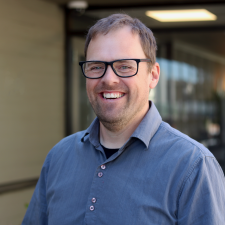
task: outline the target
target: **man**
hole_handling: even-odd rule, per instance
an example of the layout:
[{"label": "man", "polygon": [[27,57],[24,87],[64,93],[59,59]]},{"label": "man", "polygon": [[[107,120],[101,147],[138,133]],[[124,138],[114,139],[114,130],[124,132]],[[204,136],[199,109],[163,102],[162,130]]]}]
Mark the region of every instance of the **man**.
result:
[{"label": "man", "polygon": [[212,154],[202,145],[163,122],[154,104],[148,101],[149,91],[156,87],[159,79],[160,69],[156,59],[156,43],[152,32],[138,20],[123,14],[114,14],[97,22],[89,31],[85,46],[86,62],[80,62],[85,78],[88,97],[97,117],[87,130],[79,132],[63,139],[49,153],[44,164],[33,196],[22,224],[61,225],[79,224],[120,225],[137,225],[141,224],[156,225],[162,224],[169,225],[201,225],[225,225],[225,182],[223,173],[218,163]]}]

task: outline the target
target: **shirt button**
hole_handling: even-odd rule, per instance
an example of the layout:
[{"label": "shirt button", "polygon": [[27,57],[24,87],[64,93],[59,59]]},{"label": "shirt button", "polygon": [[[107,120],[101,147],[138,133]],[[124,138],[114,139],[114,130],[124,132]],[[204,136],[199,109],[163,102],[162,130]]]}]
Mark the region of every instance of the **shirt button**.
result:
[{"label": "shirt button", "polygon": [[101,169],[103,169],[103,170],[107,167],[104,165],[105,164],[101,165]]},{"label": "shirt button", "polygon": [[103,175],[102,171],[101,173],[100,171],[98,174],[98,177],[102,177]]},{"label": "shirt button", "polygon": [[96,203],[97,199],[96,201],[96,198],[92,198],[92,202],[95,203]]},{"label": "shirt button", "polygon": [[93,211],[94,211],[94,206],[90,206],[90,210]]}]

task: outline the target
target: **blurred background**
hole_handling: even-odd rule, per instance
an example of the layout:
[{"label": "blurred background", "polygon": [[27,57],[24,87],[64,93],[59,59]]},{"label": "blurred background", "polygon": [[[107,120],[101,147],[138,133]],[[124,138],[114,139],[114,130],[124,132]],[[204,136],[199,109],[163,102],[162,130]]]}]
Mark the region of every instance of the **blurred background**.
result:
[{"label": "blurred background", "polygon": [[[19,225],[25,213],[39,176],[44,159],[51,148],[62,138],[79,130],[86,129],[95,116],[88,102],[85,87],[85,80],[81,73],[78,62],[85,59],[83,51],[85,38],[88,29],[99,19],[114,13],[126,13],[141,20],[154,32],[158,45],[157,60],[161,67],[161,76],[157,88],[151,91],[149,98],[155,103],[164,120],[174,127],[200,142],[210,149],[219,162],[223,170],[225,170],[225,24],[225,0],[219,0],[97,0],[77,1],[57,0],[0,0],[0,139],[0,225]],[[186,19],[181,17],[187,14],[191,10],[191,17]],[[205,21],[201,16],[207,12]],[[171,15],[169,10],[173,10]],[[204,11],[195,11],[200,9]]]}]

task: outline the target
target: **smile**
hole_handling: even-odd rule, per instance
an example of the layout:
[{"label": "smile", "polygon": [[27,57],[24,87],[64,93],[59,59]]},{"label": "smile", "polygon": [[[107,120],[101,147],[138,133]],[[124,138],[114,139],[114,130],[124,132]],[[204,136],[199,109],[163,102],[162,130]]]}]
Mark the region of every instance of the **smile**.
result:
[{"label": "smile", "polygon": [[123,93],[103,93],[102,96],[103,94],[103,98],[108,99],[115,99],[123,97],[125,94]]}]

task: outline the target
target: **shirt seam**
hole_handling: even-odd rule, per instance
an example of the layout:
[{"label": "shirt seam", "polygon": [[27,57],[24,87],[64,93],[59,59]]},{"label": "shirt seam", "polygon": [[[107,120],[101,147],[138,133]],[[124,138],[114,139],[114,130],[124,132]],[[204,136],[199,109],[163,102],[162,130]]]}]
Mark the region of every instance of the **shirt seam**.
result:
[{"label": "shirt seam", "polygon": [[179,200],[181,196],[183,190],[185,186],[187,181],[190,177],[194,171],[197,167],[198,163],[202,160],[206,159],[207,158],[211,158],[213,161],[216,161],[217,166],[218,166],[221,172],[223,173],[223,171],[219,164],[215,158],[216,157],[208,156],[204,156],[206,155],[202,156],[200,155],[193,165],[191,167],[187,173],[187,174],[183,182],[182,183],[178,193],[177,203],[177,207],[179,210]]},{"label": "shirt seam", "polygon": [[194,170],[197,166],[200,161],[207,157],[210,158],[215,159],[215,157],[208,155],[206,155],[201,147],[201,146],[195,144],[190,138],[190,140],[182,136],[177,134],[174,132],[170,130],[169,130],[162,122],[160,126],[161,126],[165,129],[170,133],[176,136],[185,140],[191,144],[195,147],[200,150],[199,156],[198,157],[191,167],[189,169],[182,183],[181,182],[181,187],[179,189],[177,201],[177,208],[179,208],[179,200],[181,196],[181,194],[187,181],[190,177]]},{"label": "shirt seam", "polygon": [[[178,200],[176,201],[179,201],[181,194],[186,183],[188,179],[189,179],[197,165],[200,161],[200,160],[204,158],[201,157],[198,157],[195,162],[188,171],[186,177],[185,176],[184,180],[181,185],[180,190],[178,194]],[[177,206],[179,206],[179,202],[177,202]]]}]

